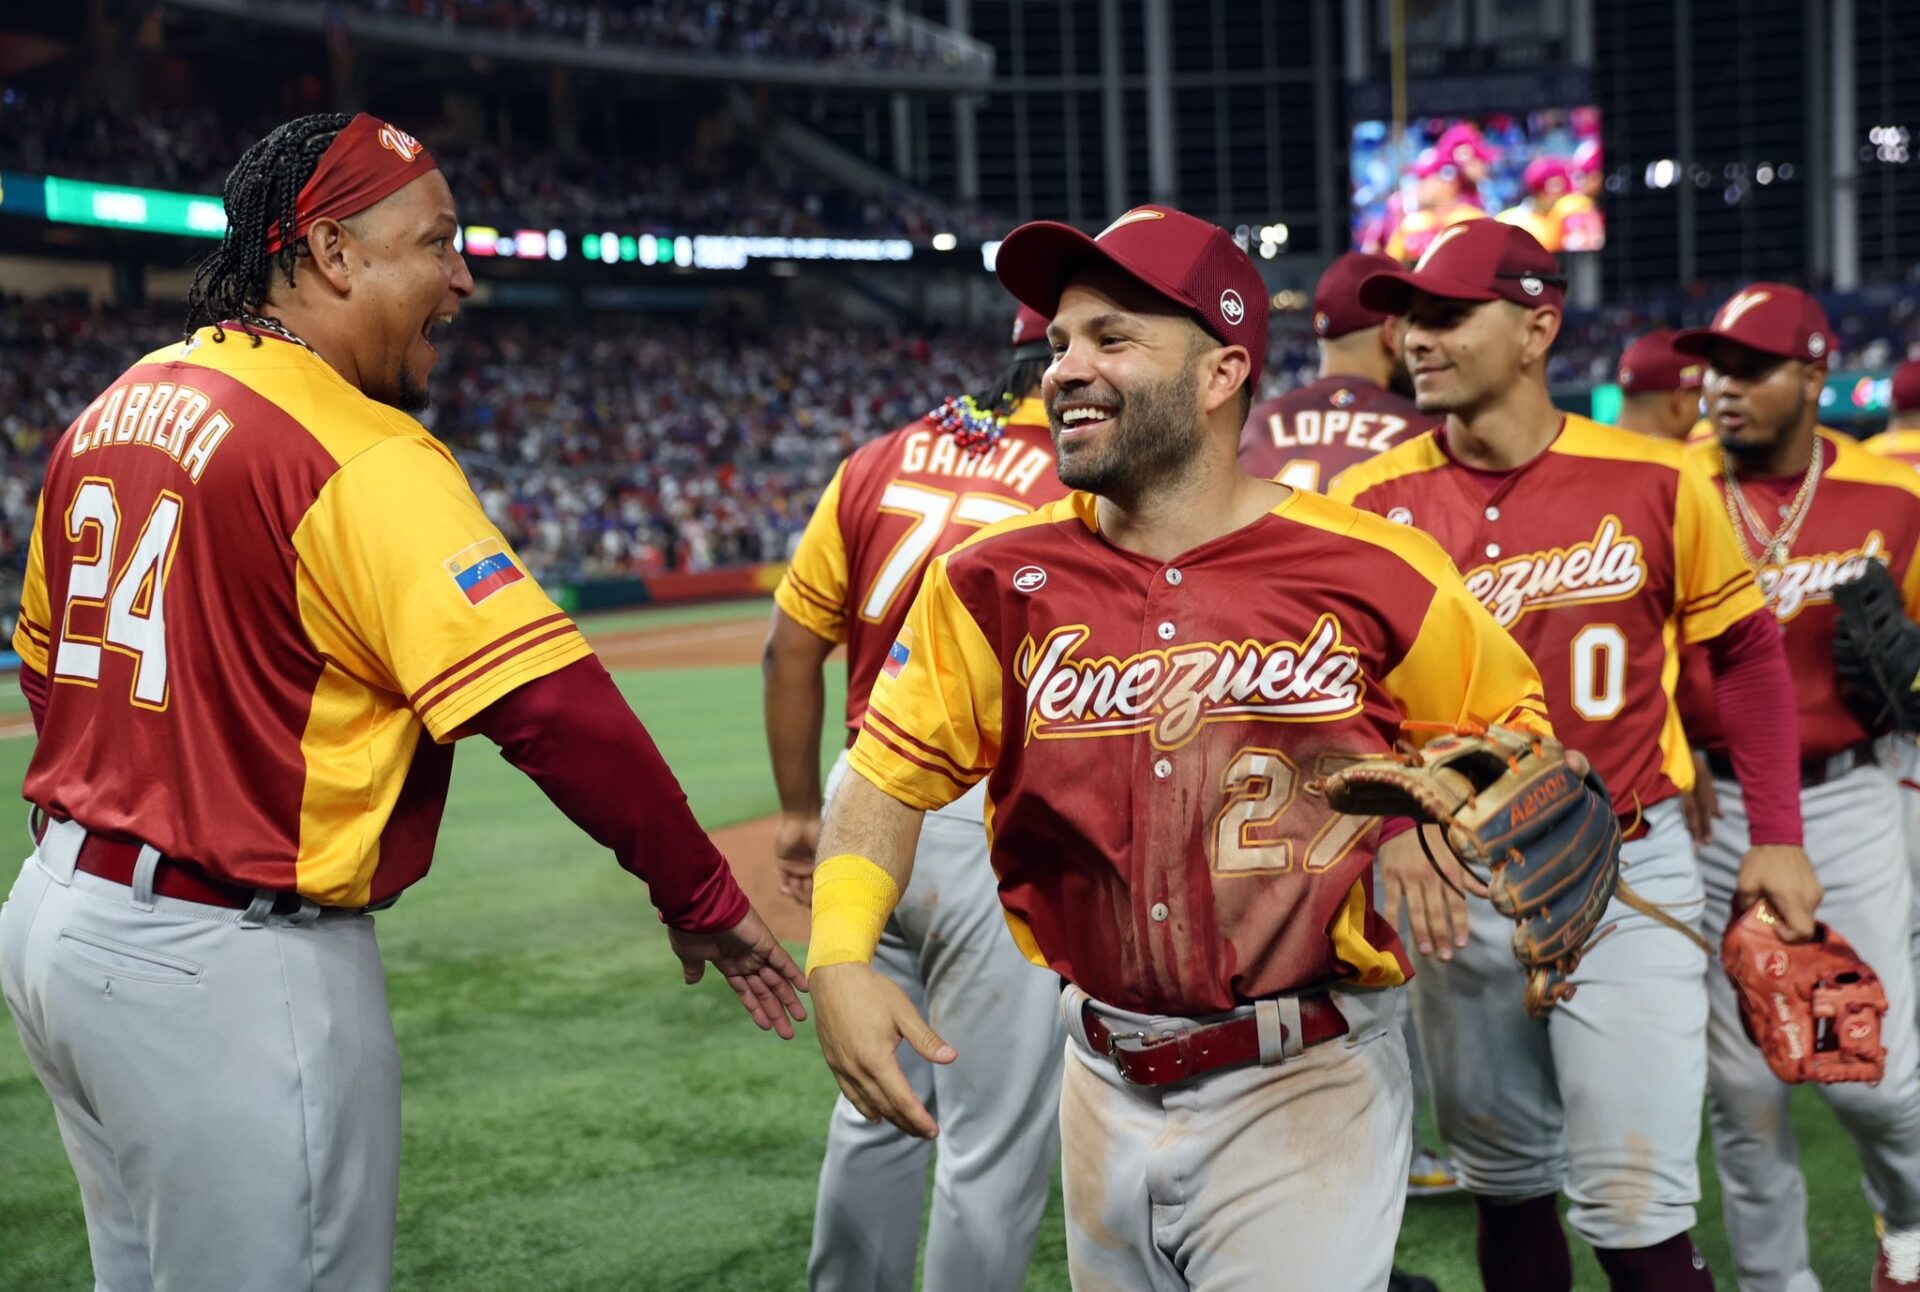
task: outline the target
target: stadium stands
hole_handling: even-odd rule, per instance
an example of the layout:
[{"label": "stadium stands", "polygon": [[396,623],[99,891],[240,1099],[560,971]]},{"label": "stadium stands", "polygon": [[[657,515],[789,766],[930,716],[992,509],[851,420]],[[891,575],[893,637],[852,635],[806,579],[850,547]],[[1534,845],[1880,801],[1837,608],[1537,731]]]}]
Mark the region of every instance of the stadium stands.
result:
[{"label": "stadium stands", "polygon": [[348,0],[347,7],[469,28],[531,34],[581,42],[589,46],[627,44],[711,55],[904,70],[930,65],[932,51],[895,39],[883,14],[859,5],[768,0],[719,5],[696,0],[618,0],[614,2],[535,3],[530,0]]},{"label": "stadium stands", "polygon": [[[857,193],[763,151],[758,140],[737,131],[701,128],[700,114],[685,113],[678,129],[635,132],[657,146],[647,149],[636,139],[619,149],[600,144],[569,157],[532,144],[458,143],[428,122],[409,121],[453,180],[464,219],[524,227],[607,225],[618,229],[797,237],[826,236],[903,237],[923,242],[939,231],[976,240],[999,237],[1010,224],[1005,219],[932,200],[901,187],[878,194]],[[0,97],[0,168],[178,191],[218,194],[231,163],[280,116],[276,113],[238,115],[210,108],[180,109],[150,105],[119,111],[71,97],[48,99],[12,90]]]}]

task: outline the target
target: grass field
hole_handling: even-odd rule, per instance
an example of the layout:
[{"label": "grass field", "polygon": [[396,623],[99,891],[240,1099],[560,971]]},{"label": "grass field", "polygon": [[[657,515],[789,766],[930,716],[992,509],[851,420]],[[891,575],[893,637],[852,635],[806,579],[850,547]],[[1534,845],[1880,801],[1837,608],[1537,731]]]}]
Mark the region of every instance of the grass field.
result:
[{"label": "grass field", "polygon": [[[461,746],[435,873],[378,922],[406,1075],[397,1286],[411,1290],[633,1289],[766,1290],[802,1287],[816,1170],[834,1087],[808,1031],[786,1045],[753,1029],[720,983],[685,989],[644,893],[482,741]],[[775,808],[760,734],[758,670],[732,667],[621,672],[618,679],[675,766],[709,829],[757,817]],[[10,1292],[91,1287],[79,1201],[46,1101],[8,1028],[0,1038],[0,1289]],[[1875,1247],[1850,1148],[1825,1108],[1803,1091],[1795,1113],[1810,1184],[1817,1269],[1831,1292],[1865,1289]],[[1446,1292],[1475,1289],[1472,1206],[1457,1197],[1409,1205],[1399,1263],[1435,1278]],[[1028,1284],[1033,1289],[1067,1288],[1057,1191]],[[1698,1235],[1725,1288],[1732,1288],[1711,1167]],[[18,785],[30,744],[0,741],[0,783]],[[1581,1252],[1579,1288],[1604,1289],[1597,1267]],[[662,622],[627,616],[600,629]]]}]

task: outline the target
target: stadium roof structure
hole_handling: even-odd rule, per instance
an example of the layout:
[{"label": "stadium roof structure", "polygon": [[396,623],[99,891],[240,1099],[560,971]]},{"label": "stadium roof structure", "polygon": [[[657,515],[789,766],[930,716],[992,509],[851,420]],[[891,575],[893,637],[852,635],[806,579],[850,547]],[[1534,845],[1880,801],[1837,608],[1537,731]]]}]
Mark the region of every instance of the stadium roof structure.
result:
[{"label": "stadium roof structure", "polygon": [[409,16],[292,0],[173,0],[174,7],[292,28],[337,34],[375,44],[548,65],[564,65],[669,78],[949,94],[990,88],[996,59],[991,45],[916,16],[885,11],[856,0],[839,0],[849,10],[863,11],[889,26],[895,39],[925,56],[925,61],[907,67],[864,67],[855,62],[825,62],[713,54],[629,43],[595,43],[530,32],[505,33],[426,21]]}]

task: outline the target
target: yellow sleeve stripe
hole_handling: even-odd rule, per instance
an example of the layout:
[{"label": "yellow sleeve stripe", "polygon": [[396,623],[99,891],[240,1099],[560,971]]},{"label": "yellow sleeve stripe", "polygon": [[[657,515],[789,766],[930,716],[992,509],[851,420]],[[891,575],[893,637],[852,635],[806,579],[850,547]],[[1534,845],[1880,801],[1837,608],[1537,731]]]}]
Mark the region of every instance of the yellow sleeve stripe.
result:
[{"label": "yellow sleeve stripe", "polygon": [[1687,614],[1696,615],[1713,610],[1755,583],[1751,570],[1743,569],[1732,576],[1716,589],[1687,603],[1684,608]]},{"label": "yellow sleeve stripe", "polygon": [[577,629],[565,614],[548,617],[510,632],[468,660],[478,660],[470,667],[465,667],[466,662],[443,674],[444,682],[431,682],[421,688],[409,702],[423,720],[445,702],[509,661],[550,642],[572,637],[584,642]]},{"label": "yellow sleeve stripe", "polygon": [[41,627],[22,615],[17,621],[17,632],[24,632],[40,646],[50,646],[51,640],[49,631]]},{"label": "yellow sleeve stripe", "polygon": [[443,684],[482,660],[486,656],[539,630],[549,629],[558,624],[571,625],[565,613],[556,613],[519,626],[456,662],[417,688],[408,698],[409,705],[416,708],[429,707],[445,696],[440,693]]},{"label": "yellow sleeve stripe", "polygon": [[25,621],[21,620],[12,641],[12,646],[24,664],[43,674],[48,672],[48,645],[38,641],[25,631]]},{"label": "yellow sleeve stripe", "polygon": [[[928,768],[888,744],[872,727],[863,729],[848,753],[849,765],[877,788],[903,804],[925,811],[937,810],[958,798],[971,784],[957,780],[949,773],[939,768]],[[955,784],[957,791],[943,798],[932,795],[909,779],[896,774],[888,765],[889,757],[932,772]]]},{"label": "yellow sleeve stripe", "polygon": [[942,751],[912,736],[875,708],[869,707],[863,726],[878,740],[902,758],[924,769],[949,778],[967,788],[990,771],[991,767],[968,768]]},{"label": "yellow sleeve stripe", "polygon": [[516,688],[593,655],[592,648],[576,628],[569,625],[510,649],[489,663],[481,671],[461,679],[454,688],[434,700],[432,709],[415,711],[434,739],[446,741],[474,716]]},{"label": "yellow sleeve stripe", "polygon": [[836,599],[809,584],[806,580],[797,574],[790,566],[783,576],[782,582],[785,589],[830,615],[839,616],[843,613],[843,608]]}]

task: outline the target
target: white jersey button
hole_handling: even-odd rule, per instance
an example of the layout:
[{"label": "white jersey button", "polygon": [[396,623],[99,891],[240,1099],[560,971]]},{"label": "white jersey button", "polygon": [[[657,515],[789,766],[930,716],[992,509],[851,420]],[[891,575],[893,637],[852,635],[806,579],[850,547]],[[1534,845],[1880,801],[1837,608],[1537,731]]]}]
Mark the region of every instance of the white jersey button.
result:
[{"label": "white jersey button", "polygon": [[1169,760],[1161,758],[1154,765],[1153,770],[1156,777],[1163,780],[1171,776],[1173,768]]},{"label": "white jersey button", "polygon": [[1168,584],[1177,586],[1182,583],[1183,577],[1182,572],[1176,568],[1170,568],[1165,573],[1165,577]]},{"label": "white jersey button", "polygon": [[1489,505],[1485,511],[1485,518],[1490,521],[1497,521],[1500,517],[1500,509],[1496,506]]},{"label": "white jersey button", "polygon": [[1161,623],[1157,630],[1159,638],[1164,641],[1171,641],[1176,633],[1175,625],[1170,621]]},{"label": "white jersey button", "polygon": [[1500,555],[1501,549],[1497,543],[1488,543],[1485,549],[1485,555],[1489,558],[1496,558]]},{"label": "white jersey button", "polygon": [[1150,909],[1151,918],[1156,922],[1165,922],[1170,914],[1168,906],[1163,902],[1157,902]]}]

